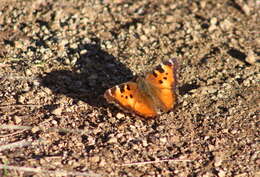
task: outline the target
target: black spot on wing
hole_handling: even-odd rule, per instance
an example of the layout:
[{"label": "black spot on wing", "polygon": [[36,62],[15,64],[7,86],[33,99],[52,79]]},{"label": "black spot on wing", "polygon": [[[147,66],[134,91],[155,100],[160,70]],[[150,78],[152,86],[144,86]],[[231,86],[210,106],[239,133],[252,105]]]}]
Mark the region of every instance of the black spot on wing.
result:
[{"label": "black spot on wing", "polygon": [[159,80],[159,83],[162,84],[164,82],[161,80]]},{"label": "black spot on wing", "polygon": [[152,73],[154,77],[155,77],[159,76],[153,71]]},{"label": "black spot on wing", "polygon": [[123,83],[122,85],[119,85],[120,92],[123,93],[125,92],[125,88]]},{"label": "black spot on wing", "polygon": [[156,67],[156,70],[160,72],[160,73],[164,73],[166,71],[161,67],[163,66],[159,65]]},{"label": "black spot on wing", "polygon": [[130,90],[130,87],[127,83],[126,88],[128,90]]}]

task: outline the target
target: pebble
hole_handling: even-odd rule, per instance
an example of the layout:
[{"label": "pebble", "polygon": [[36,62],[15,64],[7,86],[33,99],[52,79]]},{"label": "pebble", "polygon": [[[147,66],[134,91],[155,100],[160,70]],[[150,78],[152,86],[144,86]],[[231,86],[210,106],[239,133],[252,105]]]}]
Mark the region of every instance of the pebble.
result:
[{"label": "pebble", "polygon": [[113,144],[118,142],[117,139],[117,138],[112,135],[109,136],[113,136],[108,140],[108,143]]},{"label": "pebble", "polygon": [[249,6],[246,4],[245,3],[242,7],[242,9],[247,16],[251,15],[250,14],[250,10],[251,11]]},{"label": "pebble", "polygon": [[210,19],[210,24],[212,25],[216,25],[217,23],[217,19],[218,18],[214,17]]},{"label": "pebble", "polygon": [[139,38],[143,41],[147,41],[148,40],[147,36],[143,35]]},{"label": "pebble", "polygon": [[35,133],[40,130],[39,127],[34,127],[31,129],[32,133]]},{"label": "pebble", "polygon": [[117,113],[116,116],[116,118],[120,119],[126,116],[122,113]]},{"label": "pebble", "polygon": [[227,31],[230,29],[232,29],[230,28],[234,25],[227,19],[224,20],[224,21],[220,23],[220,26],[222,30]]},{"label": "pebble", "polygon": [[245,60],[249,63],[252,64],[256,63],[257,60],[253,51],[251,50],[249,50],[248,54]]},{"label": "pebble", "polygon": [[17,116],[14,116],[14,119],[13,117],[15,124],[18,124],[22,122],[22,121],[21,117]]},{"label": "pebble", "polygon": [[19,95],[18,97],[18,101],[17,99],[18,103],[24,104],[22,103],[24,103],[26,98],[22,95]]},{"label": "pebble", "polygon": [[57,125],[59,123],[55,120],[53,120],[50,122],[54,125]]},{"label": "pebble", "polygon": [[219,172],[218,173],[219,177],[225,177],[226,176],[226,172],[223,170],[218,170]]},{"label": "pebble", "polygon": [[213,160],[215,160],[214,165],[216,167],[222,166],[221,165],[223,161],[223,160],[220,155],[219,155],[214,157],[216,158]]},{"label": "pebble", "polygon": [[60,116],[62,112],[63,108],[63,107],[60,106],[55,109],[51,111],[51,113],[57,116]]},{"label": "pebble", "polygon": [[94,157],[90,157],[89,161],[95,163],[99,162],[100,161],[100,157],[98,156],[92,156]]},{"label": "pebble", "polygon": [[68,58],[66,58],[64,62],[65,64],[70,65],[70,59]]},{"label": "pebble", "polygon": [[161,139],[160,137],[160,142],[164,144],[167,143],[167,137],[162,137]]}]

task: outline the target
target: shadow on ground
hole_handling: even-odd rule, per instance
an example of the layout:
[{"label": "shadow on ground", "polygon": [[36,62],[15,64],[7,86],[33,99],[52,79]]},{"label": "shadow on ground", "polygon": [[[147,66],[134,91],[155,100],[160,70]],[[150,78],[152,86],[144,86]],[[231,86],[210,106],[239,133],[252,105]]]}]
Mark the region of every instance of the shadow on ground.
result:
[{"label": "shadow on ground", "polygon": [[46,74],[41,78],[42,82],[42,85],[49,88],[54,92],[58,94],[63,94],[72,98],[76,101],[81,100],[92,106],[102,107],[106,104],[104,101],[103,94],[105,90],[117,84],[127,81],[133,77],[132,72],[123,64],[116,60],[114,56],[101,49],[100,44],[84,44],[82,47],[88,51],[84,54],[80,56],[72,71],[70,70],[57,70]]}]

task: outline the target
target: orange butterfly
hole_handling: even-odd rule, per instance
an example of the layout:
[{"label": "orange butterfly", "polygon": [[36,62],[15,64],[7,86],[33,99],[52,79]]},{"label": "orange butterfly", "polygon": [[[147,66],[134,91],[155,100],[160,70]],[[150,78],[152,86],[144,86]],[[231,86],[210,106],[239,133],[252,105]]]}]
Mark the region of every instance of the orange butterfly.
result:
[{"label": "orange butterfly", "polygon": [[132,81],[129,81],[119,85],[117,85],[107,90],[104,94],[104,96],[108,102],[111,102],[117,105],[118,107],[123,109],[128,112],[132,112],[143,117],[147,118],[151,118],[159,115],[163,112],[166,112],[172,109],[176,105],[177,97],[175,91],[176,83],[176,79],[177,63],[175,59],[171,59],[159,65],[151,72],[146,73],[144,76],[139,76]]}]

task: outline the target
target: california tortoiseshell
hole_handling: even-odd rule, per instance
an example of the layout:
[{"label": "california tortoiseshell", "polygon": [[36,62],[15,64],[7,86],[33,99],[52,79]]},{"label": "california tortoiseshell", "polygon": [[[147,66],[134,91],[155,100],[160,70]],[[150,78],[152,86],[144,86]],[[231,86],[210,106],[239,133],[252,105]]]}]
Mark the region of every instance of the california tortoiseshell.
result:
[{"label": "california tortoiseshell", "polygon": [[176,82],[177,63],[175,59],[170,60],[166,61],[159,65],[152,71],[147,73],[143,76],[137,76],[134,80],[123,83],[115,86],[107,90],[104,94],[104,96],[108,102],[112,102],[127,112],[131,112],[136,114],[145,118],[152,118],[157,116],[164,112],[167,112],[172,109],[176,105],[177,97],[175,92]]}]

